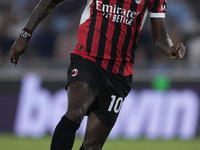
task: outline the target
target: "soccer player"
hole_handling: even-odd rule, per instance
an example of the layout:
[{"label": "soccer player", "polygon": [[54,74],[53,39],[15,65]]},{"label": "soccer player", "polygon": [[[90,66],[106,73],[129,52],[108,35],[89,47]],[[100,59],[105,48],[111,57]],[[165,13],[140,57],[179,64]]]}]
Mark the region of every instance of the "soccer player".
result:
[{"label": "soccer player", "polygon": [[[86,6],[81,18],[78,35],[79,42],[71,54],[71,63],[69,67],[66,87],[68,94],[68,107],[67,111],[58,124],[54,132],[51,145],[51,150],[71,150],[74,142],[76,132],[84,116],[88,115],[87,125],[83,143],[80,150],[101,150],[111,130],[115,123],[124,99],[131,89],[133,69],[132,68],[134,61],[138,38],[148,12],[150,12],[153,40],[156,47],[164,54],[173,59],[182,59],[185,53],[185,48],[183,44],[174,45],[169,37],[165,28],[165,24],[164,20],[167,7],[167,0],[87,0]],[[19,56],[25,52],[34,30],[41,21],[50,13],[53,8],[65,0],[41,0],[34,10],[28,22],[11,48],[10,53],[10,58],[11,62],[17,65]]]}]

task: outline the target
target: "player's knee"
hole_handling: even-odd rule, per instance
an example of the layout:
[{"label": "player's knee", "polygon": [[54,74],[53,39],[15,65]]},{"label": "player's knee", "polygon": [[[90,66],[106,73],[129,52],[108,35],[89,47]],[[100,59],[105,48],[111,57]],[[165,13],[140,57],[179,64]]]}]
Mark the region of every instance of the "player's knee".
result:
[{"label": "player's knee", "polygon": [[104,142],[102,142],[94,140],[86,140],[86,142],[85,140],[83,144],[84,150],[101,150],[103,146]]},{"label": "player's knee", "polygon": [[72,110],[68,110],[65,115],[71,120],[77,123],[81,123],[82,120],[85,114],[85,112],[81,109],[74,109]]}]

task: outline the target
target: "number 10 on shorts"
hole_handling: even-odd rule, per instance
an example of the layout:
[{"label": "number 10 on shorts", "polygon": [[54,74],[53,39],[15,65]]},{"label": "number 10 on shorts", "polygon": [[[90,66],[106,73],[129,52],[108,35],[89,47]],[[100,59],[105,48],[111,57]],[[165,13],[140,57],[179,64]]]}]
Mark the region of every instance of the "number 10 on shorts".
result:
[{"label": "number 10 on shorts", "polygon": [[112,110],[113,109],[115,113],[118,113],[120,110],[123,102],[123,98],[121,97],[118,98],[114,95],[112,95],[111,98],[112,99],[109,106],[108,111],[111,112]]}]

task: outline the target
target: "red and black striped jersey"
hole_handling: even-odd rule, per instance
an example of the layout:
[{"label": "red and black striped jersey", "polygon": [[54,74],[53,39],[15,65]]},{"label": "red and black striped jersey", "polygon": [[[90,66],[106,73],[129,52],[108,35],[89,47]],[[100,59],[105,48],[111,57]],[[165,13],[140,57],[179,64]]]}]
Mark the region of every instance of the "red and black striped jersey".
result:
[{"label": "red and black striped jersey", "polygon": [[84,58],[89,59],[96,63],[108,71],[116,74],[120,74],[126,76],[133,74],[133,66],[135,58],[135,52],[139,35],[148,12],[150,12],[150,17],[164,18],[167,6],[167,0],[87,0],[87,4],[81,18],[79,30],[78,35],[78,39],[79,43],[76,47],[72,53],[80,55]]}]

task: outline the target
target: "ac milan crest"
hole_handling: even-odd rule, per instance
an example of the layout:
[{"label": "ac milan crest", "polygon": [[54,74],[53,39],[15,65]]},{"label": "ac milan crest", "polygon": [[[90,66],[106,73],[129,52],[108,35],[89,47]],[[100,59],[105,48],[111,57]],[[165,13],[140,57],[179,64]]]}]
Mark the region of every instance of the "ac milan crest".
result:
[{"label": "ac milan crest", "polygon": [[77,76],[78,72],[78,69],[73,69],[71,73],[72,77],[73,77]]},{"label": "ac milan crest", "polygon": [[136,0],[134,1],[138,4],[140,4],[142,0]]}]

